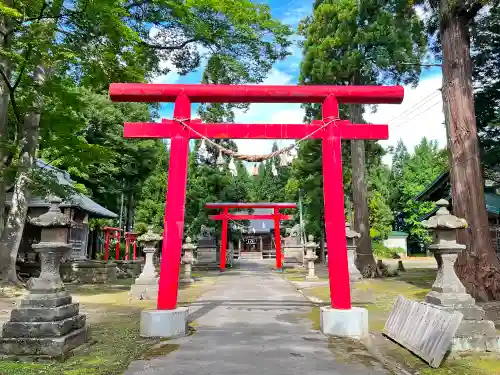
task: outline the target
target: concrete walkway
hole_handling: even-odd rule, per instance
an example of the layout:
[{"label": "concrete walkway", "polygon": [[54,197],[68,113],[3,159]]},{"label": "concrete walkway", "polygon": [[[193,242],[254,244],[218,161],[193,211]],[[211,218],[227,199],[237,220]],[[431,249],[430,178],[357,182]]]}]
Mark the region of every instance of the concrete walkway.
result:
[{"label": "concrete walkway", "polygon": [[311,321],[304,317],[311,309],[310,303],[291,285],[281,277],[271,272],[268,265],[263,262],[241,262],[241,268],[220,276],[214,289],[206,294],[190,307],[190,320],[196,320],[196,331],[194,335],[170,341],[180,345],[179,349],[163,357],[133,362],[124,375],[202,375],[206,374],[225,375],[249,374],[254,375],[360,375],[387,373],[379,367],[376,371],[369,363],[368,368],[361,364],[350,364],[346,361],[337,361],[328,346],[328,340],[318,332],[311,329]]}]

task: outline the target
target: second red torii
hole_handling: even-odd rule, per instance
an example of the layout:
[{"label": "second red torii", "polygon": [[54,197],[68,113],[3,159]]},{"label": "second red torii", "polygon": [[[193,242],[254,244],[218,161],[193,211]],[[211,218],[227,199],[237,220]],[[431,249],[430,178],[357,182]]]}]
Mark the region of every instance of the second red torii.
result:
[{"label": "second red torii", "polygon": [[[222,213],[215,215],[211,215],[209,219],[222,221],[222,233],[220,255],[220,269],[221,273],[225,269],[227,245],[228,227],[228,220],[245,220],[249,219],[272,220],[274,221],[274,229],[276,248],[276,269],[281,271],[283,263],[283,257],[281,251],[280,220],[289,220],[293,218],[293,216],[283,214],[278,211],[282,209],[296,209],[296,203],[208,203],[204,206],[208,209],[222,209]],[[237,214],[229,213],[229,209],[253,209],[256,208],[266,208],[273,209],[273,214],[261,214],[257,215],[253,214]]]}]

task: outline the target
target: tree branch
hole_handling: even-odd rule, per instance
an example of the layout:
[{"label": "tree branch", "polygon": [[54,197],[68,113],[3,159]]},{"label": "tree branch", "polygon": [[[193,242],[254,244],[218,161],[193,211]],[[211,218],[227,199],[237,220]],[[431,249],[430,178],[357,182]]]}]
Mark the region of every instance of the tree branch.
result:
[{"label": "tree branch", "polygon": [[4,69],[0,69],[0,74],[2,77],[9,91],[10,103],[11,101],[12,108],[18,124],[20,124],[21,120],[21,117],[19,112],[17,106],[15,99],[13,88],[8,78],[3,70]]},{"label": "tree branch", "polygon": [[25,52],[24,58],[24,62],[20,68],[19,71],[18,76],[13,86],[12,87],[11,91],[14,92],[20,83],[25,70],[27,64],[27,60],[30,56],[33,48],[33,44],[29,44],[29,45]]},{"label": "tree branch", "polygon": [[144,42],[140,43],[149,48],[163,50],[167,50],[169,51],[181,49],[188,45],[189,44],[198,41],[198,38],[190,38],[192,39],[188,39],[181,43],[175,46],[165,46],[161,45],[151,44],[148,43],[143,41]]},{"label": "tree branch", "polygon": [[469,9],[465,11],[465,17],[466,17],[468,21],[470,21],[475,18],[475,17],[478,13],[484,6],[484,2],[480,0],[476,0],[470,5]]}]

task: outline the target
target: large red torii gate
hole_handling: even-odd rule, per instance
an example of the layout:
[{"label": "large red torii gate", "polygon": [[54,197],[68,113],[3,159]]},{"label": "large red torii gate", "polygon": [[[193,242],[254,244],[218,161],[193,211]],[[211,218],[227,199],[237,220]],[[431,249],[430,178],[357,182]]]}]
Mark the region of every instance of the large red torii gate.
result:
[{"label": "large red torii gate", "polygon": [[[173,121],[163,119],[161,123],[125,123],[124,136],[130,138],[171,138],[167,195],[166,200],[164,234],[157,306],[159,310],[174,310],[177,304],[179,265],[183,235],[189,145],[189,140],[204,137],[215,139],[300,139],[306,137],[322,140],[326,237],[329,248],[328,262],[331,305],[335,310],[350,310],[351,306],[345,230],[341,150],[341,139],[354,139],[375,140],[388,138],[388,125],[352,124],[348,121],[338,120],[339,112],[338,104],[400,104],[404,96],[404,89],[399,86],[276,86],[254,85],[203,85],[137,84],[115,83],[110,85],[110,96],[113,101],[126,102],[175,102]],[[191,119],[191,102],[217,103],[322,103],[322,120],[316,120],[309,124],[204,124],[199,120]]]},{"label": "large red torii gate", "polygon": [[[221,220],[222,224],[222,233],[220,253],[220,271],[225,270],[227,244],[228,226],[228,220],[246,220],[251,219],[270,220],[274,220],[274,231],[276,247],[276,269],[281,271],[283,259],[281,249],[280,220],[290,220],[294,217],[290,215],[286,215],[279,212],[282,209],[296,209],[296,203],[227,203],[208,203],[204,206],[208,209],[222,209],[222,213],[215,215],[211,215],[209,219],[216,220]],[[273,214],[234,214],[229,212],[229,209],[236,209],[234,208],[241,209],[266,208],[273,209]]]}]

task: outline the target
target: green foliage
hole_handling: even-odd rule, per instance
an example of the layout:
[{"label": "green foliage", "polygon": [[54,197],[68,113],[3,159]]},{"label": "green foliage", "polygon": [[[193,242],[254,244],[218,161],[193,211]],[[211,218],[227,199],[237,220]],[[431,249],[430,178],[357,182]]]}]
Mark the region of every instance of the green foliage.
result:
[{"label": "green foliage", "polygon": [[139,193],[136,211],[136,223],[135,230],[140,233],[146,231],[151,224],[157,233],[163,233],[163,228],[166,192],[168,185],[168,177],[167,172],[168,168],[169,156],[166,146],[162,143],[160,147],[154,169],[151,174],[144,182]]},{"label": "green foliage", "polygon": [[[305,37],[304,48],[304,57],[301,65],[300,84],[334,84],[339,85],[393,83],[417,83],[420,72],[420,67],[405,64],[410,61],[420,61],[425,50],[426,40],[423,25],[410,5],[403,5],[396,0],[386,2],[382,5],[378,1],[368,0],[345,0],[341,1],[321,0],[314,3],[313,14],[302,21],[298,31]],[[323,232],[323,201],[317,197],[322,197],[322,177],[321,144],[315,141],[302,142],[292,169],[292,179],[287,186],[287,191],[293,191],[292,187],[301,187],[304,191],[305,216],[308,232],[318,236]],[[366,142],[366,164],[371,185],[369,193],[370,204],[373,210],[370,219],[378,235],[385,236],[392,220],[387,201],[388,181],[376,181],[381,175],[376,169],[383,154],[382,148],[376,142]],[[351,193],[350,149],[347,142],[343,142],[342,153],[345,192],[348,197]],[[320,105],[306,105],[306,119],[320,118]],[[348,114],[346,106],[340,106],[340,116],[345,119]],[[384,191],[377,194],[379,188]]]},{"label": "green foliage", "polygon": [[[420,193],[443,172],[447,169],[448,159],[446,149],[439,149],[437,142],[428,140],[424,137],[411,155],[408,155],[406,149],[399,144],[397,152],[394,156],[399,163],[394,164],[391,173],[391,185],[394,190],[392,196],[398,199],[391,202],[393,210],[403,212],[405,220],[407,226],[406,230],[409,234],[409,238],[419,241],[428,242],[430,239],[428,232],[420,224],[420,219],[434,208],[433,202],[417,202],[413,199]],[[404,160],[404,164],[398,161]]]},{"label": "green foliage", "polygon": [[405,253],[405,250],[402,248],[389,248],[385,246],[382,242],[378,241],[373,241],[373,251],[375,256],[379,258],[393,258],[395,254]]},{"label": "green foliage", "polygon": [[482,149],[482,155],[481,159],[484,164],[489,167],[497,167],[500,162],[500,71],[497,66],[500,66],[500,8],[496,7],[492,7],[486,14],[479,17],[475,25],[472,29],[472,35],[473,78],[477,88],[475,95],[476,120]]},{"label": "green foliage", "polygon": [[391,210],[383,196],[379,191],[375,191],[370,194],[369,204],[370,218],[370,236],[375,239],[386,239],[392,228],[393,215]]}]

